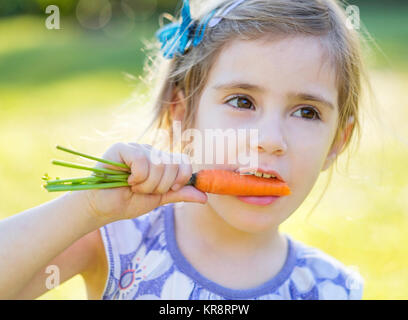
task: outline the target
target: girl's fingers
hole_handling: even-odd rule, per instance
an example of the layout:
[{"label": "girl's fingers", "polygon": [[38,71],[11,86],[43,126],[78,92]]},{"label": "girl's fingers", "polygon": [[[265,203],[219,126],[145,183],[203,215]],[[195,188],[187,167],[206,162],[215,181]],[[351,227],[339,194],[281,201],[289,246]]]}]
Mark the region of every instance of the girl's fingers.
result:
[{"label": "girl's fingers", "polygon": [[178,173],[178,165],[176,164],[169,164],[165,166],[165,168],[164,173],[159,184],[155,190],[154,191],[158,193],[166,193],[172,186],[173,185]]},{"label": "girl's fingers", "polygon": [[[115,143],[104,155],[104,158],[119,162],[124,163],[131,168],[131,173],[127,181],[131,186],[133,192],[151,194],[163,194],[169,192],[169,190],[174,191],[180,190],[188,181],[192,174],[192,168],[188,155],[180,153],[171,154],[154,148],[150,145],[146,144],[128,143]],[[203,194],[199,191],[199,201],[203,201]],[[111,167],[110,165],[100,164],[106,167]],[[191,191],[186,195],[191,196]],[[118,169],[116,166],[114,169]]]},{"label": "girl's fingers", "polygon": [[113,145],[103,154],[102,158],[126,164],[130,169],[126,169],[99,162],[97,163],[96,167],[101,167],[110,169],[119,170],[126,172],[131,172],[127,182],[130,185],[138,183],[141,183],[147,179],[149,171],[149,162],[146,153],[143,148],[137,146],[120,142]]},{"label": "girl's fingers", "polygon": [[131,146],[125,150],[121,153],[126,162],[126,160],[131,158],[131,174],[128,179],[128,183],[131,185],[138,184],[144,182],[148,177],[150,168],[150,164],[147,157],[145,151],[137,146],[128,144]]},{"label": "girl's fingers", "polygon": [[[164,157],[163,153],[158,150],[153,154],[145,148],[145,152],[148,159],[149,165],[148,175],[146,180],[141,183],[132,186],[132,191],[140,193],[149,193],[147,194],[153,193],[158,186],[160,182],[165,171],[165,161],[163,160],[159,161],[160,157]],[[152,157],[156,157],[153,161]]]},{"label": "girl's fingers", "polygon": [[184,154],[178,154],[180,161],[178,172],[177,176],[171,189],[174,191],[176,191],[183,187],[189,180],[191,178],[192,172],[192,168],[188,155]]},{"label": "girl's fingers", "polygon": [[150,167],[148,178],[144,181],[142,183],[136,184],[132,186],[132,190],[133,192],[149,194],[153,193],[160,181],[164,172],[164,166],[162,165],[154,165]]},{"label": "girl's fingers", "polygon": [[[109,160],[121,163],[124,163],[119,153],[119,147],[120,149],[119,143],[117,143],[113,145],[100,157],[103,159]],[[97,168],[104,168],[116,170],[121,170],[126,171],[126,169],[118,167],[108,164],[100,162],[97,162],[95,166]]]}]

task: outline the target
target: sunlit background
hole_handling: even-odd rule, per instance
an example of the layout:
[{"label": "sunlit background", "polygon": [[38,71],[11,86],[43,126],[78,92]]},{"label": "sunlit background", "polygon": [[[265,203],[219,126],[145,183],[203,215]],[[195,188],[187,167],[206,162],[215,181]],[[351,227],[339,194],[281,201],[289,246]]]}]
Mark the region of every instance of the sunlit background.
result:
[{"label": "sunlit background", "polygon": [[[42,188],[42,175],[46,172],[52,177],[71,177],[78,172],[50,164],[55,158],[88,164],[87,160],[66,154],[55,149],[56,143],[100,157],[111,144],[120,141],[129,142],[135,140],[146,121],[146,86],[142,79],[145,54],[142,50],[145,42],[152,40],[159,26],[158,14],[165,11],[174,15],[181,6],[181,1],[167,0],[54,0],[0,1],[0,218],[4,218],[41,204],[61,195],[47,192]],[[321,249],[359,272],[365,280],[364,299],[408,299],[408,125],[408,25],[406,21],[408,5],[405,1],[348,1],[359,6],[362,22],[368,29],[380,48],[369,42],[373,50],[365,52],[376,100],[365,99],[363,117],[363,134],[360,146],[351,155],[347,166],[347,154],[342,156],[329,188],[313,212],[309,214],[321,195],[327,179],[326,172],[322,175],[306,202],[282,226],[282,231],[291,234],[294,238]],[[75,276],[38,299],[87,299],[82,276]],[[53,4],[58,6],[61,14],[60,29],[47,29],[45,23],[47,18],[46,7]]]}]

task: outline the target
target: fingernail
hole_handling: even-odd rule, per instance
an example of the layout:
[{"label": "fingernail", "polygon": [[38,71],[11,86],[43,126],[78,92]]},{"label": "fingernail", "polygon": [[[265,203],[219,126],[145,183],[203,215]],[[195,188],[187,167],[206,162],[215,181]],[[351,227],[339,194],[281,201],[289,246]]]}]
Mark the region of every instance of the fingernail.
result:
[{"label": "fingernail", "polygon": [[180,189],[180,185],[178,184],[173,185],[171,188],[173,191],[176,191]]}]

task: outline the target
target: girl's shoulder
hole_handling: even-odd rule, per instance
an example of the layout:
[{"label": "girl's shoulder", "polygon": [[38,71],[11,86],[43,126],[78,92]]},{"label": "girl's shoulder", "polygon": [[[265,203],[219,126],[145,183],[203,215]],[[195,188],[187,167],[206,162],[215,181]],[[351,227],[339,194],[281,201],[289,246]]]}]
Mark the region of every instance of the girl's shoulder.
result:
[{"label": "girl's shoulder", "polygon": [[291,275],[291,279],[298,289],[309,291],[310,287],[314,287],[318,290],[319,299],[362,299],[362,295],[364,283],[363,279],[359,273],[357,266],[347,266],[332,256],[320,249],[308,245],[292,238],[288,236],[290,238],[296,257],[296,262]]}]

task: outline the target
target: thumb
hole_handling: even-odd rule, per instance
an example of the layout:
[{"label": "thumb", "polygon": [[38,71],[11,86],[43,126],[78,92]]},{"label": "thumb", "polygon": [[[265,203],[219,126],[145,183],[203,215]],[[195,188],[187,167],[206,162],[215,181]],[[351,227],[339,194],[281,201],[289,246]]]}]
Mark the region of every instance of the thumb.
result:
[{"label": "thumb", "polygon": [[179,202],[183,201],[184,202],[196,202],[201,203],[203,204],[207,202],[207,197],[206,193],[200,191],[194,187],[192,186],[185,186],[180,189],[176,191],[171,190],[163,195],[161,201],[161,205],[169,203]]}]

